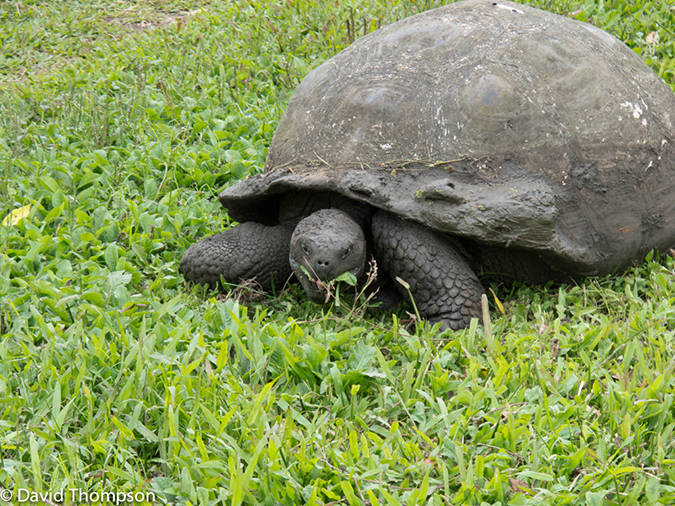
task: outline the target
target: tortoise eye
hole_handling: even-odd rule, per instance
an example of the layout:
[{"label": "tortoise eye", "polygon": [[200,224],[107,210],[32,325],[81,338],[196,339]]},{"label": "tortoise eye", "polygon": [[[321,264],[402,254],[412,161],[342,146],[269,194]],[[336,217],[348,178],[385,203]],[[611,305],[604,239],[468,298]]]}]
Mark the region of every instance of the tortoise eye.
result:
[{"label": "tortoise eye", "polygon": [[342,260],[346,259],[348,257],[352,250],[352,249],[351,245],[344,253],[342,256]]},{"label": "tortoise eye", "polygon": [[308,257],[309,255],[309,250],[305,243],[301,244],[301,248],[304,255]]}]

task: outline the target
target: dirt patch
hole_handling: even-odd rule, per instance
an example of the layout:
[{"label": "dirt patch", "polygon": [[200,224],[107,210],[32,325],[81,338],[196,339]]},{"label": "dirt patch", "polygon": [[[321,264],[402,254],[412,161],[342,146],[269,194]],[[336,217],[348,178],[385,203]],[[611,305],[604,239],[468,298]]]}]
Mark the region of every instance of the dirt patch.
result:
[{"label": "dirt patch", "polygon": [[196,15],[207,11],[205,8],[196,9],[188,11],[165,12],[159,11],[153,11],[143,12],[136,8],[129,8],[117,12],[115,16],[106,16],[103,21],[128,30],[131,32],[141,32],[169,26],[175,23],[182,24]]}]

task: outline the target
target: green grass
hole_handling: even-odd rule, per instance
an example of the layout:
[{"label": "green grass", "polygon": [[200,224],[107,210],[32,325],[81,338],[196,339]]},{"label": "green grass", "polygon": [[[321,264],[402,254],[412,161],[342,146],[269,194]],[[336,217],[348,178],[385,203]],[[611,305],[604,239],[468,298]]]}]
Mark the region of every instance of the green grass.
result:
[{"label": "green grass", "polygon": [[[232,181],[261,169],[271,137],[290,94],[306,73],[364,33],[438,4],[432,1],[304,2],[300,1],[64,2],[4,2],[0,11],[0,486],[14,493],[76,489],[88,492],[154,492],[158,503],[233,505],[245,504],[382,505],[412,504],[650,505],[675,503],[675,262],[672,257],[653,258],[619,275],[561,287],[496,287],[505,315],[494,302],[489,333],[480,327],[437,335],[428,326],[411,324],[404,310],[392,315],[313,306],[295,286],[247,304],[185,285],[178,271],[178,258],[191,243],[230,224],[213,197]],[[596,24],[629,43],[671,87],[675,87],[675,8],[672,1],[540,1],[533,4]],[[28,215],[16,224],[2,219],[30,204]]]}]

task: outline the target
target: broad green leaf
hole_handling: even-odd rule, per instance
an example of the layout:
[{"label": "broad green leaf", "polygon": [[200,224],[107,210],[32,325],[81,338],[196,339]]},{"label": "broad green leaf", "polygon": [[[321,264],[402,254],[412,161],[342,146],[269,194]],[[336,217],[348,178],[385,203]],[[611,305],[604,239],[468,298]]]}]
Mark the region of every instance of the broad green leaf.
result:
[{"label": "broad green leaf", "polygon": [[110,244],[106,247],[105,254],[105,260],[109,270],[113,271],[117,269],[118,255],[118,250],[116,244]]},{"label": "broad green leaf", "polygon": [[523,471],[518,474],[518,478],[521,479],[526,478],[548,482],[552,482],[556,479],[554,477],[548,474],[539,472],[531,471]]},{"label": "broad green leaf", "polygon": [[101,308],[105,307],[106,303],[101,294],[97,292],[89,291],[82,294],[82,299],[86,300],[92,303]]},{"label": "broad green leaf", "polygon": [[659,501],[661,494],[661,485],[660,480],[656,477],[650,477],[647,481],[645,490],[648,501],[650,505],[656,505]]},{"label": "broad green leaf", "polygon": [[341,274],[335,278],[335,281],[342,282],[344,282],[351,286],[356,286],[357,284],[357,278],[350,272],[348,271]]}]

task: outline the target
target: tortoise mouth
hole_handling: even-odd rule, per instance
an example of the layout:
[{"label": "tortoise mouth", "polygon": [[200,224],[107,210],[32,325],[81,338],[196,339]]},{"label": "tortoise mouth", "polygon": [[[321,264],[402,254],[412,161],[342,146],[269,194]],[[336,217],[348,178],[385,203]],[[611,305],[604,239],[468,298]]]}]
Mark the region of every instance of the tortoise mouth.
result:
[{"label": "tortoise mouth", "polygon": [[[330,280],[326,280],[306,275],[307,269],[303,269],[297,262],[291,261],[291,266],[299,280],[306,294],[311,301],[317,304],[326,304],[330,302],[330,294],[335,292],[330,287],[335,283],[334,278]],[[344,272],[352,275],[358,280],[364,271],[364,266],[363,266]],[[338,282],[336,289],[339,289],[341,293],[349,290],[351,286],[347,283]]]}]

